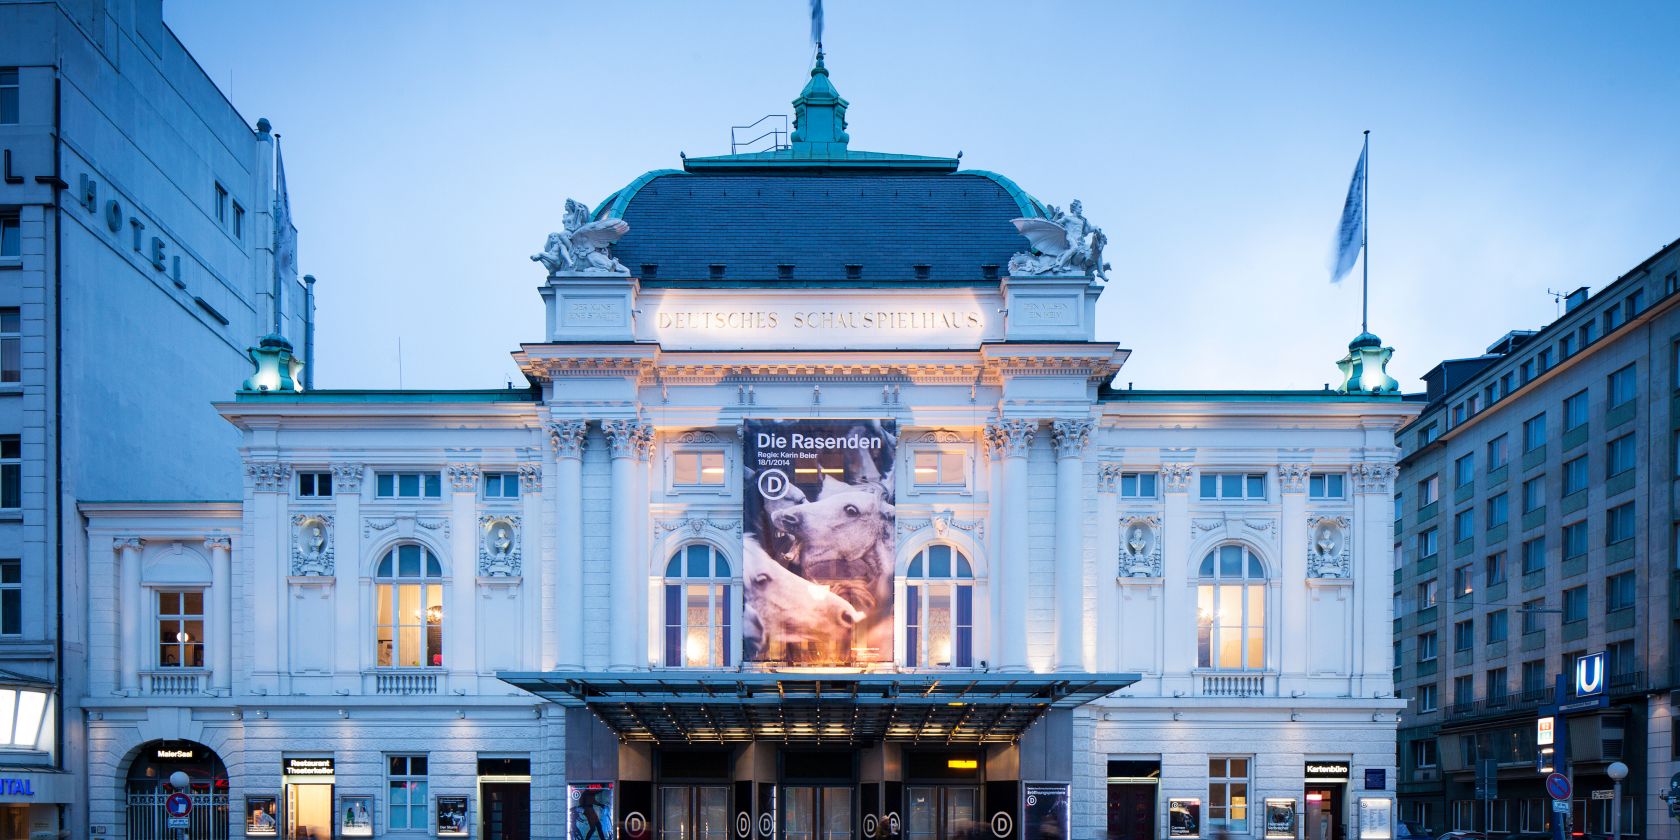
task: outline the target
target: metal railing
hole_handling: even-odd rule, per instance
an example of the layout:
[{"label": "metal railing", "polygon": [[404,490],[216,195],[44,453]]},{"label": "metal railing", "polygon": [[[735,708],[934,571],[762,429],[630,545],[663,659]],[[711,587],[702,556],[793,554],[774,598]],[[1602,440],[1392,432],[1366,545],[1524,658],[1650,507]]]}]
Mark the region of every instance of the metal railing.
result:
[{"label": "metal railing", "polygon": [[[170,794],[158,793],[132,793],[128,796],[127,819],[127,840],[173,840],[181,836],[180,829],[169,829],[165,803]],[[190,797],[193,806],[188,817],[187,837],[208,840],[226,840],[229,836],[229,796],[225,794],[191,793]]]},{"label": "metal railing", "polygon": [[[786,114],[769,114],[748,125],[731,127],[731,154],[738,154],[742,151],[777,151],[791,148],[789,141],[788,118]],[[752,148],[767,139],[769,140],[768,148]],[[742,135],[757,131],[757,135],[743,140]],[[769,126],[763,125],[768,121]]]}]

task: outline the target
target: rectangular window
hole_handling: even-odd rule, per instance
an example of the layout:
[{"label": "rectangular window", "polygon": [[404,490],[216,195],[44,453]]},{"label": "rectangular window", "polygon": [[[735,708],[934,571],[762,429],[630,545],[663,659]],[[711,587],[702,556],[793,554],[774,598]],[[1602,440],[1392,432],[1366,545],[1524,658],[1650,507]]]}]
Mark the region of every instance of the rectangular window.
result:
[{"label": "rectangular window", "polygon": [[1565,525],[1562,530],[1563,552],[1563,559],[1568,560],[1584,556],[1588,549],[1588,541],[1587,526],[1585,520]]},{"label": "rectangular window", "polygon": [[1473,620],[1456,622],[1454,630],[1454,645],[1455,651],[1468,651],[1474,647],[1474,635]]},{"label": "rectangular window", "polygon": [[967,457],[964,451],[957,449],[921,449],[914,452],[914,481],[917,486],[930,487],[962,488],[967,486]]},{"label": "rectangular window", "polygon": [[1309,478],[1309,497],[1313,499],[1338,499],[1345,498],[1345,475],[1338,473],[1312,473]]},{"label": "rectangular window", "polygon": [[1419,494],[1418,505],[1421,509],[1437,502],[1439,498],[1439,483],[1438,476],[1432,475],[1418,483]]},{"label": "rectangular window", "polygon": [[1588,469],[1589,463],[1587,455],[1583,455],[1563,464],[1562,495],[1567,496],[1586,490],[1588,485]]},{"label": "rectangular window", "polygon": [[1533,699],[1547,688],[1547,677],[1544,659],[1527,661],[1522,664],[1522,691],[1526,698]]},{"label": "rectangular window", "polygon": [[1606,580],[1606,612],[1613,612],[1634,607],[1637,596],[1636,576],[1634,572],[1630,571],[1609,576]]},{"label": "rectangular window", "polygon": [[1540,350],[1537,356],[1537,366],[1540,373],[1548,372],[1555,365],[1554,356],[1552,348],[1548,347]]},{"label": "rectangular window", "polygon": [[243,242],[246,210],[235,200],[232,206],[233,211],[232,220],[232,228],[233,236]]},{"label": "rectangular window", "polygon": [[21,382],[21,314],[19,308],[0,308],[0,384]]},{"label": "rectangular window", "polygon": [[1563,404],[1564,422],[1564,427],[1567,432],[1585,425],[1588,420],[1588,402],[1589,394],[1587,390],[1583,390],[1565,399]]},{"label": "rectangular window", "polygon": [[1486,511],[1486,523],[1488,528],[1494,528],[1508,523],[1508,494],[1501,493],[1488,499]]},{"label": "rectangular window", "polygon": [[21,560],[14,559],[0,559],[0,635],[12,636],[21,635],[22,600]]},{"label": "rectangular window", "polygon": [[333,496],[332,477],[331,472],[297,472],[297,494],[299,498],[316,498],[329,497]]},{"label": "rectangular window", "polygon": [[1525,421],[1523,425],[1523,436],[1524,452],[1530,452],[1546,444],[1546,415],[1542,413]]},{"label": "rectangular window", "polygon": [[1439,428],[1437,423],[1431,422],[1420,430],[1417,437],[1419,449],[1431,443],[1439,437]]},{"label": "rectangular window", "polygon": [[1489,442],[1487,446],[1488,462],[1487,469],[1491,471],[1503,467],[1508,463],[1509,453],[1509,446],[1508,435],[1501,434]]},{"label": "rectangular window", "polygon": [[1608,510],[1606,516],[1606,545],[1612,545],[1633,539],[1636,527],[1635,512],[1635,503],[1631,501]]},{"label": "rectangular window", "polygon": [[1453,593],[1455,599],[1467,598],[1474,593],[1474,572],[1472,564],[1464,564],[1455,568],[1453,574]]},{"label": "rectangular window", "polygon": [[1418,639],[1417,658],[1420,663],[1436,660],[1438,653],[1438,640],[1435,632],[1431,631],[1419,635]]},{"label": "rectangular window", "polygon": [[380,498],[441,498],[441,476],[434,472],[423,473],[413,472],[378,472],[376,476],[376,496]]},{"label": "rectangular window", "polygon": [[1455,462],[1455,487],[1462,487],[1473,483],[1475,472],[1475,463],[1474,454],[1470,453],[1459,457]]},{"label": "rectangular window", "polygon": [[1474,705],[1474,681],[1472,676],[1464,675],[1454,678],[1454,705],[1462,707],[1468,707]]},{"label": "rectangular window", "polygon": [[1506,567],[1506,553],[1502,551],[1487,556],[1485,563],[1485,585],[1490,586],[1505,582],[1507,574]]},{"label": "rectangular window", "polygon": [[1618,328],[1625,322],[1624,313],[1619,307],[1612,306],[1605,311],[1603,317],[1605,334],[1611,332]]},{"label": "rectangular window", "polygon": [[1456,427],[1466,419],[1468,415],[1467,403],[1461,403],[1453,407],[1452,416],[1452,425]]},{"label": "rectangular window", "polygon": [[1436,606],[1439,600],[1439,585],[1437,580],[1432,579],[1418,585],[1418,601],[1420,610],[1426,609]]},{"label": "rectangular window", "polygon": [[1519,368],[1519,376],[1521,385],[1525,385],[1531,381],[1535,375],[1535,365],[1533,359],[1523,361]]},{"label": "rectangular window", "polygon": [[1616,407],[1632,401],[1637,395],[1636,364],[1630,364],[1608,375],[1608,383],[1609,389],[1608,402],[1609,407]]},{"label": "rectangular window", "polygon": [[20,120],[20,92],[19,73],[16,67],[10,68],[0,68],[0,124],[18,124]]},{"label": "rectangular window", "polygon": [[1628,434],[1611,441],[1607,445],[1607,476],[1615,476],[1635,468],[1637,448],[1634,434]]},{"label": "rectangular window", "polygon": [[1522,607],[1523,621],[1523,630],[1524,634],[1543,632],[1545,628],[1545,622],[1544,603],[1542,599],[1536,599],[1524,602]]},{"label": "rectangular window", "polygon": [[1417,545],[1418,555],[1420,559],[1434,556],[1438,551],[1438,529],[1431,528],[1417,534]]},{"label": "rectangular window", "polygon": [[[1426,738],[1412,742],[1412,755],[1414,768],[1423,769],[1438,767],[1438,757],[1436,747],[1436,741]],[[1428,709],[1433,710],[1433,705]],[[1428,687],[1433,689],[1433,685]]]},{"label": "rectangular window", "polygon": [[1624,304],[1626,317],[1631,320],[1643,312],[1645,308],[1645,297],[1643,289],[1636,289],[1625,299]]},{"label": "rectangular window", "polygon": [[483,494],[485,499],[511,499],[518,498],[520,494],[520,487],[519,474],[515,472],[485,472],[483,476]]},{"label": "rectangular window", "polygon": [[1546,539],[1542,536],[1522,543],[1522,570],[1525,575],[1542,571],[1545,567]]},{"label": "rectangular window", "polygon": [[1523,513],[1530,513],[1545,506],[1544,475],[1524,482],[1522,487],[1523,495]]},{"label": "rectangular window", "polygon": [[1208,828],[1215,833],[1229,832],[1237,834],[1249,834],[1250,783],[1249,778],[1250,758],[1210,757],[1208,776]]},{"label": "rectangular window", "polygon": [[[672,453],[672,484],[679,487],[722,487],[726,481],[725,454],[722,450],[677,450]],[[921,455],[934,453],[918,452],[915,474],[916,483],[922,484]],[[936,478],[938,465],[936,461],[932,466]]]},{"label": "rectangular window", "polygon": [[1157,494],[1156,486],[1157,480],[1157,474],[1153,472],[1133,472],[1131,473],[1122,473],[1120,478],[1119,493],[1122,498],[1155,498]]},{"label": "rectangular window", "polygon": [[0,435],[0,509],[13,510],[21,508],[21,437],[17,435]]},{"label": "rectangular window", "polygon": [[[1393,515],[1395,523],[1404,521],[1404,494],[1400,491],[1396,491],[1393,498]],[[1677,468],[1676,475],[1680,475],[1680,468]],[[1677,455],[1677,462],[1680,462],[1680,455]],[[1680,433],[1677,433],[1677,439],[1680,439]]]},{"label": "rectangular window", "polygon": [[204,599],[202,591],[159,591],[157,595],[158,647],[157,667],[162,668],[204,668]]},{"label": "rectangular window", "polygon": [[1206,473],[1201,476],[1201,499],[1244,499],[1253,500],[1266,498],[1266,477],[1264,473]]},{"label": "rectangular window", "polygon": [[1508,672],[1505,667],[1491,669],[1486,673],[1484,689],[1486,699],[1493,703],[1503,701],[1508,696]]},{"label": "rectangular window", "polygon": [[225,225],[228,220],[228,212],[229,194],[225,187],[218,182],[214,183],[213,206],[214,215],[217,222]]},{"label": "rectangular window", "polygon": [[1509,615],[1506,610],[1498,610],[1487,615],[1486,639],[1488,644],[1505,641],[1508,636],[1508,619]]},{"label": "rectangular window", "polygon": [[1578,336],[1573,333],[1563,335],[1559,341],[1559,353],[1560,359],[1567,359],[1573,356],[1578,350]]},{"label": "rectangular window", "polygon": [[1438,691],[1435,683],[1427,683],[1417,687],[1416,699],[1419,712],[1431,712],[1438,709]]},{"label": "rectangular window", "polygon": [[[1635,642],[1631,639],[1606,644],[1606,664],[1607,673],[1613,677],[1624,676],[1634,674],[1640,670],[1640,664],[1636,656]],[[1611,685],[1618,685],[1616,681]]]},{"label": "rectangular window", "polygon": [[19,216],[0,214],[0,259],[16,259],[21,258],[21,224]]},{"label": "rectangular window", "polygon": [[1454,519],[1454,530],[1455,542],[1464,542],[1473,538],[1475,529],[1474,522],[1474,509],[1466,509],[1456,513]]},{"label": "rectangular window", "polygon": [[1563,622],[1568,623],[1585,620],[1587,616],[1587,585],[1582,585],[1562,591]]},{"label": "rectangular window", "polygon": [[430,801],[428,778],[428,760],[426,755],[392,755],[388,757],[388,802],[387,806],[388,828],[393,831],[410,831],[425,832],[430,828],[427,818]]}]

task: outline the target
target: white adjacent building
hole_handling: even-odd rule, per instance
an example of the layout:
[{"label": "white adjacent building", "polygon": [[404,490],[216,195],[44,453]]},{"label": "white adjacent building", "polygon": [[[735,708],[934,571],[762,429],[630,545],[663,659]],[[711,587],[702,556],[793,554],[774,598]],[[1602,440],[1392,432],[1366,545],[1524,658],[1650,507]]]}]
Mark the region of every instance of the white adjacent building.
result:
[{"label": "white adjacent building", "polygon": [[[272,364],[214,406],[237,433],[246,484],[237,503],[85,502],[89,571],[86,693],[90,834],[158,837],[169,773],[188,771],[195,790],[228,790],[230,808],[207,799],[191,818],[196,836],[381,836],[750,838],[1183,837],[1237,836],[1383,840],[1391,836],[1397,714],[1390,658],[1395,431],[1418,411],[1379,382],[1386,352],[1372,336],[1349,353],[1355,392],[1116,391],[1110,384],[1130,352],[1095,336],[1096,298],[1125,291],[1093,278],[1085,221],[1042,204],[1005,177],[937,158],[852,151],[841,100],[818,57],[788,145],[645,173],[590,211],[578,205],[547,252],[547,333],[515,352],[531,388],[477,391],[302,391],[274,386]],[[764,429],[844,428],[829,452],[789,464],[808,508],[765,479]],[[884,550],[864,592],[817,567],[863,568],[842,538],[856,527]],[[844,451],[863,436],[891,438],[859,459]],[[1034,255],[1012,221],[1040,236]]]}]

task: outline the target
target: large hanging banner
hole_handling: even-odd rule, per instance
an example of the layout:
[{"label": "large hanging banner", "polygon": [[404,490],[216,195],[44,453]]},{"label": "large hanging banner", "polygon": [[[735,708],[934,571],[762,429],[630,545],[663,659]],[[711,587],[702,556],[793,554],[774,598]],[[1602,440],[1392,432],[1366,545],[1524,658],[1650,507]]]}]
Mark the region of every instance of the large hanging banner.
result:
[{"label": "large hanging banner", "polygon": [[895,420],[747,420],[744,447],[744,660],[840,667],[893,660],[893,578],[895,543],[892,472],[896,447]]}]

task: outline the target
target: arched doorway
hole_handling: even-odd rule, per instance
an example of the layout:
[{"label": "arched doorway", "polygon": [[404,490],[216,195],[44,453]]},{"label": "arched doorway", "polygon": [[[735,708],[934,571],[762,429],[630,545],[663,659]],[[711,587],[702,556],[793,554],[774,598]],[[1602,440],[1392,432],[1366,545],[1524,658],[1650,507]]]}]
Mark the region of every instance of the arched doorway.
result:
[{"label": "arched doorway", "polygon": [[[228,777],[224,763],[213,749],[197,742],[180,740],[154,740],[142,745],[132,760],[126,779],[128,805],[127,822],[129,840],[174,840],[181,836],[179,828],[171,829],[165,805],[169,795],[186,792],[192,803],[186,837],[190,840],[224,840],[229,837],[228,802]],[[178,771],[185,773],[189,780],[186,789],[176,789],[169,778]]]}]

